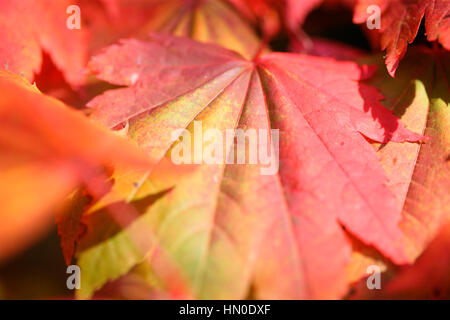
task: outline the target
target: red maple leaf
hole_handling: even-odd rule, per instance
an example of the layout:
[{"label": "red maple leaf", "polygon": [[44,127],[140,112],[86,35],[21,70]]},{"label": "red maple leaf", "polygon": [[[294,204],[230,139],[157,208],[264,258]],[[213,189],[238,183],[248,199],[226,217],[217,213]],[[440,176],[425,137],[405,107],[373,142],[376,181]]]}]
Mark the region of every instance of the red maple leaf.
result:
[{"label": "red maple leaf", "polygon": [[[128,135],[146,150],[155,163],[160,161],[174,145],[172,131],[177,128],[192,128],[194,120],[202,121],[203,127],[221,131],[251,128],[280,130],[279,173],[271,176],[260,176],[260,165],[203,165],[187,178],[179,177],[176,186],[157,204],[148,209],[140,227],[151,226],[173,258],[187,274],[193,295],[197,297],[242,298],[251,284],[257,297],[298,298],[336,297],[342,295],[346,287],[345,268],[350,259],[351,245],[340,224],[364,242],[374,246],[396,263],[408,261],[398,224],[401,210],[393,195],[386,186],[386,177],[371,146],[362,135],[374,141],[417,141],[423,137],[407,130],[394,115],[378,102],[381,98],[379,92],[359,81],[369,78],[375,69],[348,62],[337,62],[331,59],[284,53],[270,53],[249,62],[233,51],[183,38],[152,34],[150,41],[126,40],[110,47],[91,61],[90,67],[101,80],[128,87],[106,92],[90,102],[94,110],[93,117],[110,128],[127,122]],[[97,263],[108,264],[112,251],[102,258],[94,247],[79,254],[86,273],[95,272],[88,267]],[[142,198],[144,191],[120,182],[115,191],[130,199],[138,192]],[[199,248],[180,241],[193,233],[200,232]],[[89,296],[102,282],[84,283],[83,297]],[[98,250],[115,250],[119,237],[114,237],[113,243],[98,244]],[[127,260],[127,267],[120,268],[123,272],[140,261],[138,255]],[[189,250],[189,262],[171,250]],[[178,229],[178,223],[163,223],[175,217],[182,220],[183,229]],[[118,276],[116,268],[112,274],[102,274],[101,279],[108,280]],[[147,220],[159,216],[158,221]],[[281,273],[283,278],[273,277]],[[146,181],[147,174],[140,179]]]},{"label": "red maple leaf", "polygon": [[21,73],[30,81],[34,80],[34,75],[40,72],[43,59],[43,50],[49,54],[53,62],[63,73],[67,81],[72,85],[77,86],[83,83],[84,76],[83,71],[87,58],[87,45],[84,30],[70,30],[67,26],[67,20],[69,16],[66,12],[72,2],[68,0],[60,0],[56,1],[48,0],[1,0],[0,5],[1,18],[0,23],[0,68],[8,69],[17,73]]}]

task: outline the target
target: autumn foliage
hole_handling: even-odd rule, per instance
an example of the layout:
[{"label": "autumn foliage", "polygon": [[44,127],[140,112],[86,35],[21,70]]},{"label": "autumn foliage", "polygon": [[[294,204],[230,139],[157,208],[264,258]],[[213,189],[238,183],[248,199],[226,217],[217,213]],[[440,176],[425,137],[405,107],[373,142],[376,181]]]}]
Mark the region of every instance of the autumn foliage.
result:
[{"label": "autumn foliage", "polygon": [[[33,247],[56,227],[62,249],[55,258],[81,267],[81,288],[74,293],[77,298],[148,299],[292,299],[450,298],[450,85],[450,1],[441,0],[0,0],[0,296],[9,297],[8,286],[2,292],[2,268],[33,251]],[[382,290],[371,291],[366,287],[367,270],[374,266],[382,270]],[[62,293],[48,290],[35,295],[39,298],[51,298]],[[231,134],[231,140],[217,147],[214,143]],[[249,134],[240,141],[238,135],[245,132]]]}]

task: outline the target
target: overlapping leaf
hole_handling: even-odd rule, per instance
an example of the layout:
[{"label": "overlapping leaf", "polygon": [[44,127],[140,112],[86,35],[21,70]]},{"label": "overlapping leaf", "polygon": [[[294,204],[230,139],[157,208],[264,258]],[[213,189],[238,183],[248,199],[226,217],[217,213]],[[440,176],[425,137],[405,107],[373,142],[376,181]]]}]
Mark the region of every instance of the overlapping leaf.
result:
[{"label": "overlapping leaf", "polygon": [[0,198],[1,207],[0,218],[0,260],[25,247],[47,227],[55,208],[79,185],[86,185],[102,171],[103,166],[115,164],[143,167],[148,164],[147,158],[136,147],[106,131],[56,100],[42,94],[23,78],[12,73],[1,71],[0,76]]},{"label": "overlapping leaf", "polygon": [[381,44],[382,50],[387,50],[386,65],[389,72],[393,77],[399,63],[407,51],[407,47],[416,37],[421,22],[424,16],[427,36],[429,41],[439,41],[445,48],[450,49],[450,3],[446,0],[416,0],[412,1],[406,0],[397,1],[389,0],[358,0],[355,7],[354,23],[365,23],[373,12],[368,10],[369,6],[375,5],[379,7],[381,11]]},{"label": "overlapping leaf", "polygon": [[[123,230],[111,237],[90,245],[79,253],[79,263],[87,276],[80,297],[88,297],[106,281],[117,277],[143,261],[152,265],[157,258],[153,245],[156,240],[178,269],[191,296],[201,298],[245,298],[250,288],[256,298],[315,298],[338,297],[344,294],[347,284],[344,270],[350,259],[351,245],[341,225],[365,243],[373,246],[397,263],[408,262],[400,227],[400,207],[386,185],[387,180],[374,151],[362,135],[375,141],[418,141],[423,137],[409,131],[386,109],[378,102],[381,97],[374,89],[359,82],[372,74],[374,69],[328,59],[291,54],[273,53],[248,61],[233,52],[211,45],[202,44],[183,38],[152,35],[149,41],[127,40],[113,46],[92,60],[90,67],[102,80],[128,87],[107,92],[90,103],[94,110],[93,117],[109,127],[126,127],[127,135],[145,149],[155,163],[167,158],[176,147],[172,134],[175,129],[185,128],[192,132],[196,121],[200,121],[204,130],[212,128],[221,131],[243,129],[280,130],[279,172],[273,175],[261,175],[260,170],[267,165],[204,164],[187,176],[178,176],[176,185]],[[117,180],[112,192],[103,203],[113,203],[120,199],[136,201],[166,188],[165,180],[154,176],[156,170],[145,174],[125,174]],[[91,266],[118,264],[113,258],[119,253],[130,252],[123,267],[117,266],[112,270],[103,267],[100,276]],[[147,229],[156,237],[139,246],[129,239]],[[222,156],[229,154],[237,146],[227,146]],[[208,143],[200,141],[207,150]],[[268,147],[264,142],[259,148]]]}]

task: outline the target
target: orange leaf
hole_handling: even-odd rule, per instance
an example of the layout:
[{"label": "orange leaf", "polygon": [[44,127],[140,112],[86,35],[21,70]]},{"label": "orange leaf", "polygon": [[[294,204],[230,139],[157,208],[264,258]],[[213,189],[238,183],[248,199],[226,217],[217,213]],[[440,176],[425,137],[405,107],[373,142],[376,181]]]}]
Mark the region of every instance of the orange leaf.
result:
[{"label": "orange leaf", "polygon": [[42,94],[34,87],[28,84],[26,80],[9,72],[0,71],[0,201],[1,205],[0,218],[0,260],[27,246],[45,230],[52,218],[52,210],[59,204],[80,184],[87,183],[106,165],[112,164],[117,165],[146,167],[149,160],[135,146],[99,127],[77,112],[70,109],[56,100]]}]

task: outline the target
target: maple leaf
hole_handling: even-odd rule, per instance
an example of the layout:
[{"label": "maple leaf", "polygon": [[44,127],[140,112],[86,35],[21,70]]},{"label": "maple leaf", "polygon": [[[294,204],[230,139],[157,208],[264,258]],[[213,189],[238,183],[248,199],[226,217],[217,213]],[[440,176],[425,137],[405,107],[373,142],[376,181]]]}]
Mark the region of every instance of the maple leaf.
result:
[{"label": "maple leaf", "polygon": [[[381,97],[377,91],[359,82],[374,73],[374,68],[359,66],[353,63],[303,55],[277,53],[267,54],[249,62],[233,51],[183,38],[152,34],[149,41],[130,39],[110,47],[91,61],[90,68],[102,80],[128,87],[106,92],[90,102],[94,118],[110,128],[126,123],[128,135],[146,151],[154,163],[167,158],[174,147],[172,131],[179,128],[195,129],[194,119],[201,122],[204,130],[214,128],[221,131],[252,128],[264,130],[280,129],[280,171],[274,175],[260,175],[261,165],[202,165],[189,175],[177,177],[177,183],[128,227],[115,236],[79,252],[79,262],[85,276],[80,297],[87,298],[106,281],[120,276],[102,268],[101,281],[88,282],[94,277],[93,265],[111,265],[117,249],[124,255],[128,247],[133,253],[127,254],[126,267],[121,268],[122,275],[144,260],[152,265],[155,255],[149,243],[136,252],[136,244],[131,245],[129,238],[139,230],[152,230],[160,245],[180,269],[192,296],[203,298],[244,298],[251,285],[257,298],[302,298],[337,297],[344,293],[346,286],[344,269],[350,257],[351,245],[340,225],[366,243],[374,246],[398,264],[408,261],[402,243],[402,234],[398,226],[400,211],[393,195],[385,185],[387,181],[374,151],[361,134],[375,141],[416,141],[424,138],[408,130],[386,109],[378,102]],[[118,198],[133,201],[165,189],[159,185],[164,178],[154,176],[156,169],[150,173],[116,179],[109,203]]]},{"label": "maple leaf", "polygon": [[90,23],[91,38],[96,48],[111,44],[121,38],[128,37],[146,36],[149,32],[154,31],[189,37],[200,41],[214,43],[236,51],[248,58],[252,58],[259,49],[259,40],[252,28],[226,3],[222,0],[168,0],[164,1],[156,0],[105,0],[101,1],[109,13],[109,17],[104,17],[98,7],[92,8],[95,3],[82,0],[80,5],[91,9],[87,12],[91,14]]},{"label": "maple leaf", "polygon": [[366,11],[370,5],[377,5],[381,10],[381,43],[382,50],[386,50],[387,54],[386,61],[386,65],[390,75],[393,77],[400,61],[406,53],[408,44],[413,42],[416,37],[421,22],[424,16],[427,35],[429,41],[434,41],[438,40],[446,49],[450,49],[450,3],[446,0],[402,0],[398,1],[386,0],[358,0],[355,6],[354,23],[365,23],[368,19],[370,14]]},{"label": "maple leaf", "polygon": [[62,71],[67,81],[74,86],[82,85],[84,78],[83,71],[87,58],[87,47],[85,35],[83,30],[71,30],[67,28],[66,23],[68,16],[65,11],[72,3],[68,0],[53,1],[49,0],[1,0],[0,5],[0,37],[1,41],[0,48],[0,68],[23,74],[29,81],[33,81],[34,75],[40,72],[43,59],[43,51],[47,52],[56,66]]},{"label": "maple leaf", "polygon": [[22,77],[6,71],[0,71],[0,200],[2,207],[0,214],[0,259],[3,259],[26,246],[45,230],[52,217],[52,210],[60,204],[77,186],[90,183],[92,177],[97,176],[104,166],[115,165],[144,167],[148,165],[148,159],[137,147],[105,130],[87,119],[81,114],[70,109],[60,102],[42,94]]}]

